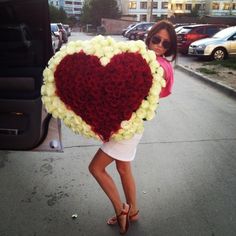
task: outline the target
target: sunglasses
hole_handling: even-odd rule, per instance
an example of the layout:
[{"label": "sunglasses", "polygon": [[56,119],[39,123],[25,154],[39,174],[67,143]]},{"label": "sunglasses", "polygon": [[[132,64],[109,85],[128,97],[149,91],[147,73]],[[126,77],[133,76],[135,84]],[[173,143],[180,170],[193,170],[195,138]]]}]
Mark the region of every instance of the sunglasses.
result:
[{"label": "sunglasses", "polygon": [[151,39],[151,42],[154,44],[160,44],[161,42],[162,47],[167,50],[168,49],[169,49],[171,45],[170,41],[160,38],[162,37],[157,36],[153,36]]}]

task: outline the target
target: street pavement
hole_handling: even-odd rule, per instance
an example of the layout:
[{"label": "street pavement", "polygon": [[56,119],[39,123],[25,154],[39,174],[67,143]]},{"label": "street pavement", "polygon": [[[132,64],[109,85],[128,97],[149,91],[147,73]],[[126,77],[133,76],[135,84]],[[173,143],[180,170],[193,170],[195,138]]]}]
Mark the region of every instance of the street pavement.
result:
[{"label": "street pavement", "polygon": [[[132,225],[127,235],[138,236],[232,236],[236,235],[236,147],[236,104],[234,99],[177,69],[175,69],[175,83],[172,96],[162,99],[155,118],[145,124],[145,132],[137,151],[136,159],[132,162],[134,175],[137,183],[137,195],[140,212],[140,221]],[[101,235],[106,236],[119,235],[117,227],[106,226],[106,219],[113,214],[112,206],[96,182],[90,175],[87,167],[92,157],[101,144],[97,141],[90,140],[74,134],[66,127],[62,126],[64,153],[59,153],[12,151],[0,151],[0,236],[90,236]],[[121,184],[114,165],[111,165],[108,170],[115,180],[121,191]],[[76,219],[71,219],[73,214],[79,215]]]}]

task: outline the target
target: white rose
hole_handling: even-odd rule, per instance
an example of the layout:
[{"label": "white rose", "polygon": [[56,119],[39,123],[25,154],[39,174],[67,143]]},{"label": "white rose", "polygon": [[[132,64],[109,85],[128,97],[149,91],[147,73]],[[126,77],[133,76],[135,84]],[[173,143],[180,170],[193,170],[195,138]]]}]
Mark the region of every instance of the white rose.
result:
[{"label": "white rose", "polygon": [[100,61],[103,66],[106,66],[110,61],[111,60],[107,57],[104,57],[100,58]]},{"label": "white rose", "polygon": [[136,113],[137,116],[141,119],[145,118],[146,114],[146,113],[145,109],[141,108],[139,108]]},{"label": "white rose", "polygon": [[147,111],[146,119],[148,120],[152,120],[154,118],[155,114],[155,112],[150,110]]}]

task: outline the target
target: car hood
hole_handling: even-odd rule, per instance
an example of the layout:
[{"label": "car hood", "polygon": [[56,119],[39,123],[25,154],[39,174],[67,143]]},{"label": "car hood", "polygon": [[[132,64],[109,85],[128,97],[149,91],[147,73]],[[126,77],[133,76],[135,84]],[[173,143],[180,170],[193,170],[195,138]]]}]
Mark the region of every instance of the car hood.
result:
[{"label": "car hood", "polygon": [[196,41],[192,43],[192,45],[197,46],[205,44],[207,45],[210,44],[214,44],[220,42],[222,42],[222,39],[216,38],[204,38],[206,39],[201,39]]}]

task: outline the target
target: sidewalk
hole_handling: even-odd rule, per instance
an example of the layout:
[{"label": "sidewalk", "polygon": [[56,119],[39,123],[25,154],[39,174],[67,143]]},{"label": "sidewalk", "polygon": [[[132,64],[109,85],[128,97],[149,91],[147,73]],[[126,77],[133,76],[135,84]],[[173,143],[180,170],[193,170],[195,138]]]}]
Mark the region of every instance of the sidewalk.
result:
[{"label": "sidewalk", "polygon": [[[140,212],[140,221],[131,225],[127,236],[177,236],[220,235],[234,236],[236,231],[235,219],[236,215],[235,162],[236,144],[236,126],[235,122],[236,108],[235,100],[227,97],[176,69],[176,81],[173,94],[167,99],[162,100],[156,117],[153,121],[145,123],[145,132],[137,151],[136,159],[132,164],[137,186],[137,196]],[[111,204],[93,177],[89,174],[88,166],[92,157],[100,146],[98,141],[88,140],[62,126],[64,153],[5,151],[0,151],[0,200],[0,236],[95,236],[99,235],[108,236],[119,236],[118,227],[112,227],[106,226],[106,219],[114,214]],[[110,165],[108,169],[120,189],[121,184],[114,165]],[[72,214],[78,214],[78,218],[72,219]]]},{"label": "sidewalk", "polygon": [[[236,79],[232,77],[235,76],[236,72],[236,71],[231,71],[228,73],[228,77],[224,78],[224,79],[219,76],[215,75],[206,75],[199,72],[196,67],[187,66],[180,63],[177,63],[175,67],[180,70],[188,74],[194,78],[195,78],[199,79],[208,84],[219,90],[227,95],[234,97],[236,97]],[[199,67],[201,66],[200,64]]]}]

